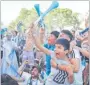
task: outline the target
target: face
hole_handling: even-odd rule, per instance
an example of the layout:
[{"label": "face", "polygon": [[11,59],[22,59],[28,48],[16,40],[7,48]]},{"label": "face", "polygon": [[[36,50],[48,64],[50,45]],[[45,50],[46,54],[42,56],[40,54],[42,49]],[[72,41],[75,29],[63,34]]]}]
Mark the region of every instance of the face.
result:
[{"label": "face", "polygon": [[66,51],[65,51],[63,46],[59,44],[55,44],[55,50],[54,50],[57,58],[64,58],[66,54]]},{"label": "face", "polygon": [[53,34],[50,34],[48,38],[48,44],[55,44],[56,38]]},{"label": "face", "polygon": [[37,78],[39,74],[38,70],[39,69],[35,68],[31,71],[31,74],[32,78]]},{"label": "face", "polygon": [[69,42],[70,40],[70,39],[68,35],[64,33],[60,33],[59,38],[64,38],[68,40]]}]

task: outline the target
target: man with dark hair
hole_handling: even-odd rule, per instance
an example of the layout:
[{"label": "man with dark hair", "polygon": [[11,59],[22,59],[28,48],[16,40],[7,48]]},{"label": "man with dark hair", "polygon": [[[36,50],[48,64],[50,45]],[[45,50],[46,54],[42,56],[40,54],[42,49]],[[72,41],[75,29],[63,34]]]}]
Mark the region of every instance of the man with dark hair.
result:
[{"label": "man with dark hair", "polygon": [[73,37],[72,33],[68,30],[62,30],[60,34],[60,37],[63,37],[70,41],[72,41],[74,37]]},{"label": "man with dark hair", "polygon": [[43,85],[43,83],[41,83],[40,78],[40,76],[39,76],[41,72],[41,70],[40,66],[36,65],[32,67],[31,72],[31,76],[27,83],[27,85]]},{"label": "man with dark hair", "polygon": [[59,32],[57,31],[53,31],[49,34],[53,34],[57,39],[59,35]]}]

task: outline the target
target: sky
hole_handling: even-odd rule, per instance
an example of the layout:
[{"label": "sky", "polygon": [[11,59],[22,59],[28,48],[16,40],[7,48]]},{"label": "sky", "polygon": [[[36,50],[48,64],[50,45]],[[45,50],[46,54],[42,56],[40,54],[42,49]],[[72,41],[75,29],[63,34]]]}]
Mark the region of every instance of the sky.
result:
[{"label": "sky", "polygon": [[[19,13],[21,9],[21,8],[25,8],[30,9],[34,7],[34,4],[40,4],[40,8],[42,12],[43,12],[48,9],[48,8],[52,2],[53,1],[1,1],[1,22],[5,25],[3,26],[8,26],[11,21],[16,19],[19,14]],[[73,12],[77,12],[83,14],[81,15],[85,15],[85,13],[89,11],[89,1],[58,1],[59,3],[59,7],[62,8],[68,8],[72,9]]]}]

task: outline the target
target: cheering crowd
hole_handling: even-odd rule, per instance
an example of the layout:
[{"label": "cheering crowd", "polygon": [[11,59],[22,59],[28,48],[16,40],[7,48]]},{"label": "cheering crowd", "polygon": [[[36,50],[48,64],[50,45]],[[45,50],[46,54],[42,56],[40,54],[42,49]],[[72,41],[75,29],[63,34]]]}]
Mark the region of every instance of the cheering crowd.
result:
[{"label": "cheering crowd", "polygon": [[[60,32],[56,31],[52,31],[49,35],[46,35],[46,31],[47,29],[40,27],[39,27],[33,23],[31,24],[25,32],[26,33],[21,33],[14,30],[6,33],[6,35],[1,35],[1,44],[2,42],[1,49],[2,47],[1,54],[1,85],[89,85],[89,49],[88,36],[89,26],[87,21],[85,21],[86,23],[85,22],[86,31],[82,32],[77,31],[73,30],[69,31],[70,30],[61,30]],[[39,28],[39,32],[38,30]]]}]

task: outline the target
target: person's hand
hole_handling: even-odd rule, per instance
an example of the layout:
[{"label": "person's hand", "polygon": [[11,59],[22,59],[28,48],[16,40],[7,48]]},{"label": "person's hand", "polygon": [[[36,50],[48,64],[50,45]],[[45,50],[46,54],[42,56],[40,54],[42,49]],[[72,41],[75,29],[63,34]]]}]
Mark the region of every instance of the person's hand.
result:
[{"label": "person's hand", "polygon": [[31,34],[32,30],[33,32],[34,25],[35,24],[31,23],[28,28],[28,34]]},{"label": "person's hand", "polygon": [[83,44],[87,44],[88,46],[89,42],[90,41],[86,40],[82,42],[82,46]]},{"label": "person's hand", "polygon": [[72,75],[68,75],[68,80],[71,85],[74,81],[74,76]]},{"label": "person's hand", "polygon": [[83,37],[81,35],[77,35],[76,38],[81,41],[83,40]]},{"label": "person's hand", "polygon": [[75,45],[76,47],[76,41],[74,40],[70,42],[70,53]]},{"label": "person's hand", "polygon": [[44,34],[45,33],[45,29],[41,28],[40,29],[39,33],[42,34]]},{"label": "person's hand", "polygon": [[23,63],[24,65],[29,63],[28,59],[27,61],[26,59]]},{"label": "person's hand", "polygon": [[75,46],[72,48],[79,50],[80,47],[76,46]]},{"label": "person's hand", "polygon": [[73,70],[71,66],[67,66],[66,69],[66,70],[68,74],[68,80],[70,84],[72,84],[74,80],[74,75]]},{"label": "person's hand", "polygon": [[76,46],[76,41],[74,39],[72,42],[71,40],[70,46],[73,46],[71,47]]},{"label": "person's hand", "polygon": [[37,27],[38,29],[37,24],[36,26],[33,22],[29,27],[30,31],[29,29],[29,33],[33,38],[35,34],[36,36],[37,34]]},{"label": "person's hand", "polygon": [[26,78],[22,77],[17,80],[20,82],[24,82],[26,80],[24,79]]},{"label": "person's hand", "polygon": [[33,23],[28,27],[31,29],[31,32],[35,32],[37,30],[38,26]]}]

